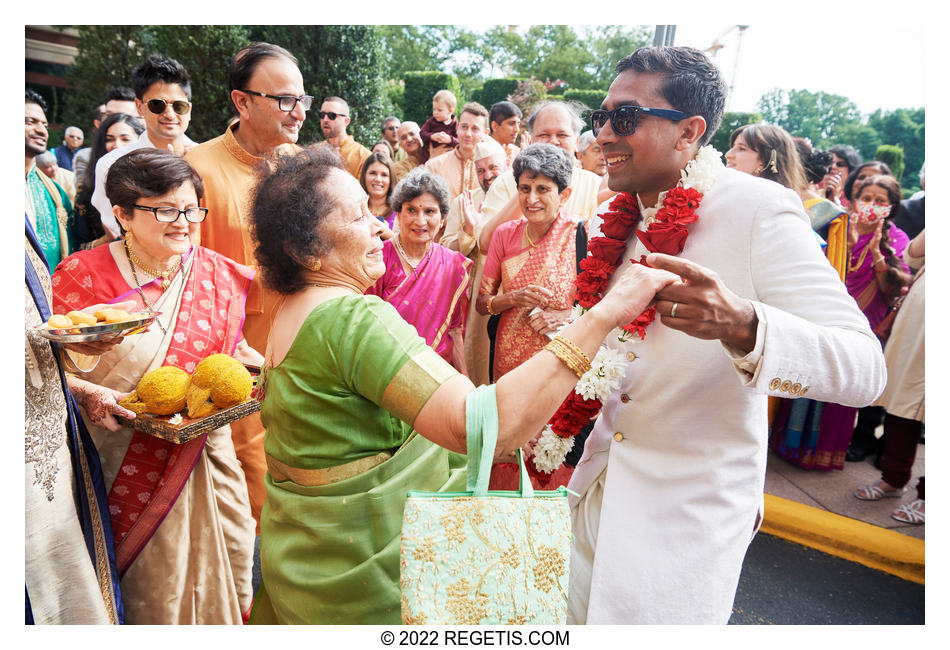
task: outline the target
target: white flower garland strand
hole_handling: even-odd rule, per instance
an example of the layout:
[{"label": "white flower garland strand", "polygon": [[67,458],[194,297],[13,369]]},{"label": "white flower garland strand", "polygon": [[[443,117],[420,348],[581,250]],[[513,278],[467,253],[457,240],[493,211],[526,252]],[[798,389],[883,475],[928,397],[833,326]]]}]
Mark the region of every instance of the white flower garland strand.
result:
[{"label": "white flower garland strand", "polygon": [[[604,342],[591,364],[591,369],[582,376],[575,388],[575,392],[586,399],[596,399],[604,403],[613,391],[619,387],[625,372],[624,355],[618,350],[610,349]],[[681,177],[678,186],[695,189],[705,195],[713,186],[724,167],[720,153],[709,144],[699,149],[696,155],[681,172]],[[554,433],[549,424],[545,426],[533,449],[533,462],[538,470],[550,474],[560,466],[574,445],[574,437],[563,438]],[[588,310],[575,304],[562,328],[584,314]],[[615,328],[608,337],[615,336],[622,343],[628,341],[632,334],[621,328]],[[652,211],[654,215],[661,206],[667,193],[663,191]]]}]

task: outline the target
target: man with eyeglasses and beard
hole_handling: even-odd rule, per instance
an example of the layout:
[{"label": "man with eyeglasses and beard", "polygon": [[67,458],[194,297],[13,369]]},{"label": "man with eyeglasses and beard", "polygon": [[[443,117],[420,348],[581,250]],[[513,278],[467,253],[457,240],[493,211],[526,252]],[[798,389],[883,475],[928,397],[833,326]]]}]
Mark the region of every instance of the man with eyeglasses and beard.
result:
[{"label": "man with eyeglasses and beard", "polygon": [[324,99],[319,112],[320,126],[326,140],[316,145],[318,147],[331,147],[340,157],[346,170],[359,181],[362,165],[372,152],[357,141],[351,135],[347,134],[346,129],[351,120],[349,107],[346,101],[339,97],[332,96]]},{"label": "man with eyeglasses and beard", "polygon": [[761,522],[767,451],[767,396],[807,397],[854,406],[869,404],[884,388],[886,375],[881,346],[816,241],[798,195],[776,183],[723,167],[719,152],[706,145],[721,122],[727,88],[717,68],[700,50],[684,47],[646,47],[621,60],[601,109],[591,113],[591,124],[606,157],[609,189],[619,193],[615,200],[601,204],[591,230],[586,261],[577,281],[579,301],[590,307],[609,288],[614,271],[640,261],[681,277],[657,293],[652,309],[603,342],[620,368],[616,387],[594,389],[603,406],[569,484],[574,536],[569,592],[568,624],[725,624],[729,620],[745,553]]},{"label": "man with eyeglasses and beard", "polygon": [[[201,244],[242,264],[256,268],[254,245],[250,233],[250,195],[256,180],[255,168],[263,161],[296,151],[299,133],[314,98],[305,94],[303,78],[296,58],[287,50],[277,45],[261,42],[246,46],[235,54],[228,69],[229,96],[239,117],[223,134],[194,148],[184,158],[201,174],[204,184],[203,206],[209,209],[208,217],[202,224],[200,234]],[[258,413],[231,424],[235,450],[245,472],[253,516],[258,523],[265,496],[263,478],[266,466],[263,448],[264,430]],[[245,308],[244,336],[251,348],[259,352],[265,351],[273,313],[277,306],[278,294],[264,288],[259,272],[252,280]]]},{"label": "man with eyeglasses and beard", "polygon": [[119,158],[140,148],[151,147],[183,155],[197,144],[185,135],[190,120],[192,108],[190,78],[185,68],[177,61],[161,55],[151,55],[132,72],[132,84],[135,95],[135,105],[146,126],[138,141],[105,154],[96,164],[94,189],[91,202],[98,211],[105,230],[117,239],[120,234],[120,228],[113,214],[112,205],[105,193],[105,181],[111,165]]}]

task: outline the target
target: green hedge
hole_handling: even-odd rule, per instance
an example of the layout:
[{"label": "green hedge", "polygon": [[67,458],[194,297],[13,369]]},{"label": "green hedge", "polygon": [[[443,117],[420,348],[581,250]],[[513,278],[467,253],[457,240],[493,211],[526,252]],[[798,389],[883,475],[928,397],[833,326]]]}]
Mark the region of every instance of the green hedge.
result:
[{"label": "green hedge", "polygon": [[599,109],[606,97],[607,92],[603,90],[579,89],[569,89],[564,92],[562,99],[566,101],[577,102],[588,107],[580,113],[585,125],[583,130],[588,130],[590,127],[590,113],[594,110]]},{"label": "green hedge", "polygon": [[902,179],[905,166],[903,148],[898,145],[882,145],[877,148],[874,159],[886,163],[890,168],[895,178],[899,181]]},{"label": "green hedge", "polygon": [[607,95],[607,91],[601,90],[568,89],[563,94],[563,99],[566,101],[574,100],[583,104],[592,110],[600,108]]},{"label": "green hedge", "polygon": [[[404,120],[416,121],[421,126],[432,114],[432,99],[435,93],[443,89],[449,90],[455,94],[457,98],[460,97],[460,84],[456,75],[437,71],[421,71],[417,72],[407,72],[404,76],[405,86],[404,90],[403,109]],[[461,108],[460,104],[456,109],[456,114]]]},{"label": "green hedge", "polygon": [[488,109],[494,104],[501,101],[506,101],[511,94],[516,90],[519,79],[511,77],[491,79],[486,80],[479,91],[473,93],[473,99],[480,103]]}]

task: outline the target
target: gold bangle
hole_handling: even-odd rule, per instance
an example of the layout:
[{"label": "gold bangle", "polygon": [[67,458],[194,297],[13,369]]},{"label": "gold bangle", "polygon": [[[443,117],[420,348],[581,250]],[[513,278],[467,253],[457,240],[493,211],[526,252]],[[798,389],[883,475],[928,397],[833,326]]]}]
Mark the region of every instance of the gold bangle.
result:
[{"label": "gold bangle", "polygon": [[487,304],[487,309],[490,315],[498,315],[498,313],[494,312],[492,307],[493,299],[498,296],[493,295],[489,296]]},{"label": "gold bangle", "polygon": [[558,335],[544,348],[551,352],[563,362],[580,378],[591,369],[591,363],[589,359],[578,346],[563,336]]}]

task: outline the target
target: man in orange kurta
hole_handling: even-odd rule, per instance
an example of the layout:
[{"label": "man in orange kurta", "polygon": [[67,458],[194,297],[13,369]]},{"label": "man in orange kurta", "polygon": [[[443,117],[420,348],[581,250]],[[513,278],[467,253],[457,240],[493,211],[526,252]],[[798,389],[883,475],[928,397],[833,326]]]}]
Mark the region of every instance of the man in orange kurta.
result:
[{"label": "man in orange kurta", "polygon": [[[228,71],[231,96],[240,118],[221,135],[191,150],[185,158],[201,175],[204,185],[203,205],[210,210],[201,228],[201,244],[240,263],[257,268],[250,226],[250,194],[256,179],[255,167],[270,158],[300,149],[295,144],[311,98],[305,97],[302,77],[295,58],[282,48],[263,42],[243,48],[235,56]],[[263,479],[266,467],[263,445],[264,429],[258,413],[231,424],[233,443],[246,477],[253,516],[259,525],[261,508],[265,498]],[[265,351],[272,318],[281,294],[263,287],[259,271],[253,279],[246,304],[243,334],[249,345],[260,353]],[[289,96],[295,100],[291,111],[282,110],[291,100],[276,97]]]},{"label": "man in orange kurta", "polygon": [[352,175],[359,180],[362,166],[371,153],[366,147],[356,141],[352,135],[347,134],[346,129],[350,123],[349,106],[342,98],[333,96],[325,98],[319,111],[321,128],[326,140],[317,144],[318,147],[331,147],[341,158],[345,169]]}]

